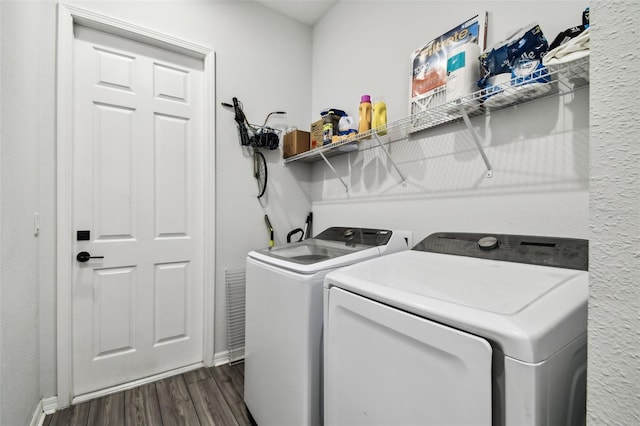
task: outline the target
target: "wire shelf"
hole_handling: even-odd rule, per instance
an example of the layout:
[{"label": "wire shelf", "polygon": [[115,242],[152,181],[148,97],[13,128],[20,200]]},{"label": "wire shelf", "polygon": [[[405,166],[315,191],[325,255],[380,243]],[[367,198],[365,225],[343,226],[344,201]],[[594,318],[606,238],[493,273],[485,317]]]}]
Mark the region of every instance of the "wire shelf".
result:
[{"label": "wire shelf", "polygon": [[[460,110],[462,106],[468,118],[492,113],[499,110],[546,97],[567,95],[589,84],[589,56],[567,63],[549,66],[531,76],[531,80],[523,81],[521,76],[488,89],[482,89],[461,98],[415,113],[396,121],[389,123],[385,126],[360,133],[353,137],[316,148],[285,159],[285,163],[298,161],[307,162],[315,162],[351,151],[365,149],[376,145],[369,143],[373,140],[385,143],[406,139],[413,134],[432,128],[466,119]],[[542,80],[547,83],[538,83]]]}]

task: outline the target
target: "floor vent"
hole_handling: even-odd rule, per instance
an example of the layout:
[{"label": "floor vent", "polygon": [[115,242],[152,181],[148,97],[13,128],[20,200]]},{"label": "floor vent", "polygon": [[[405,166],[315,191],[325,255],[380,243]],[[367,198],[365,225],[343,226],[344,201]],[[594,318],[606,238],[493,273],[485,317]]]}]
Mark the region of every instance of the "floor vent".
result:
[{"label": "floor vent", "polygon": [[245,337],[245,269],[239,269],[237,270],[225,270],[227,313],[227,332],[229,359],[231,364],[244,359]]}]

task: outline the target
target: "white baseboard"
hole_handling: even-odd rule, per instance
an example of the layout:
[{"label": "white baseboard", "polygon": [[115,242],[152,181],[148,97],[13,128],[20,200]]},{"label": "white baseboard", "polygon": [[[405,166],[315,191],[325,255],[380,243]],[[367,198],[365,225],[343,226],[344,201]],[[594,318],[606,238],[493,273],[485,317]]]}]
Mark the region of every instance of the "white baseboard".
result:
[{"label": "white baseboard", "polygon": [[213,362],[214,366],[218,366],[229,363],[229,350],[220,352],[214,354],[214,358]]},{"label": "white baseboard", "polygon": [[42,426],[45,418],[45,414],[43,410],[43,402],[44,401],[40,400],[37,405],[33,414],[29,425],[32,426]]},{"label": "white baseboard", "polygon": [[57,408],[57,396],[45,398],[39,401],[33,414],[29,426],[42,426],[44,422],[46,415],[51,414],[55,412]]},{"label": "white baseboard", "polygon": [[47,398],[43,398],[42,403],[43,401],[43,406],[42,408],[45,414],[51,414],[55,413],[58,408],[58,400],[57,396]]},{"label": "white baseboard", "polygon": [[[230,362],[230,355],[228,350],[220,352],[214,354],[214,358],[213,362],[214,366],[218,366],[222,365],[227,364]],[[242,350],[244,351],[244,347]]]}]

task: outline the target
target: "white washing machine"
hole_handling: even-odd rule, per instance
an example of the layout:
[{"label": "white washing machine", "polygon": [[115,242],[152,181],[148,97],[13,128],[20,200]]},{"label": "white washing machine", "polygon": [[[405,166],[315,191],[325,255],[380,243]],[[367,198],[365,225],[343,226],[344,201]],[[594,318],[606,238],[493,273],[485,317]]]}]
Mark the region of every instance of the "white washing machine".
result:
[{"label": "white washing machine", "polygon": [[324,285],[324,425],[421,425],[552,426],[585,424],[586,392],[588,266],[588,242],[584,240],[525,236],[458,233],[438,233],[428,237],[412,249],[344,268],[327,274]]},{"label": "white washing machine", "polygon": [[246,315],[244,400],[255,421],[261,426],[288,426],[321,425],[322,406],[321,375],[322,349],[322,283],[327,272],[368,259],[408,249],[407,233],[403,234],[389,230],[361,228],[331,227],[313,238],[271,249],[264,249],[250,252],[246,261]]}]

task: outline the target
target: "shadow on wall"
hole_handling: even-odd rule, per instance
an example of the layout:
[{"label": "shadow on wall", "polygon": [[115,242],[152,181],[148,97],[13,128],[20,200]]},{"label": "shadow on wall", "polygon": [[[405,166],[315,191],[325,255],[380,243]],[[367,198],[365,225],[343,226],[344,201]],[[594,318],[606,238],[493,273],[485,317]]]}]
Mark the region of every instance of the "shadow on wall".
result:
[{"label": "shadow on wall", "polygon": [[588,89],[568,95],[544,99],[473,118],[471,122],[478,133],[493,171],[493,178],[486,178],[487,170],[473,138],[462,121],[420,132],[406,139],[388,144],[389,152],[406,180],[406,184],[379,147],[375,146],[333,158],[332,163],[338,174],[349,186],[348,192],[328,167],[324,166],[324,179],[320,181],[321,201],[379,198],[434,198],[466,196],[480,196],[488,194],[514,194],[547,192],[581,191],[588,189],[589,148]]},{"label": "shadow on wall", "polygon": [[511,143],[518,140],[526,140],[544,137],[553,133],[557,122],[560,108],[558,102],[549,102],[545,108],[537,108],[534,103],[518,105],[488,116],[488,127],[491,133],[490,146],[497,147]]},{"label": "shadow on wall", "polygon": [[[568,122],[568,126],[576,131],[575,139],[576,143],[581,143],[582,146],[574,151],[574,173],[587,182],[587,189],[589,180],[589,160],[590,156],[589,151],[590,141],[589,122],[589,90],[587,87],[585,90],[566,96],[564,105],[569,113],[564,116]],[[582,113],[586,106],[587,114]]]}]

